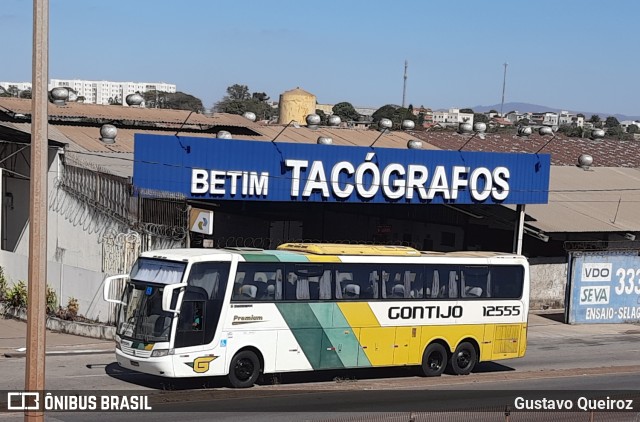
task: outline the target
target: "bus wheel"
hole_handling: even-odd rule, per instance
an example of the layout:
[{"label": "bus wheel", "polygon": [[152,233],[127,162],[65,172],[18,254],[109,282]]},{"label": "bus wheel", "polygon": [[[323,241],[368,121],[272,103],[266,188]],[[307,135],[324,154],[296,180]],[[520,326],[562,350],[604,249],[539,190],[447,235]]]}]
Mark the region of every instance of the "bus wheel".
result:
[{"label": "bus wheel", "polygon": [[429,377],[440,376],[443,372],[447,364],[447,352],[444,346],[438,343],[431,343],[425,350],[423,355],[421,369],[423,375]]},{"label": "bus wheel", "polygon": [[460,375],[468,375],[474,368],[477,361],[477,353],[474,346],[468,342],[463,342],[458,345],[453,354],[449,363],[451,371],[455,374]]},{"label": "bus wheel", "polygon": [[237,388],[247,388],[253,386],[257,380],[261,372],[260,361],[254,352],[247,350],[238,353],[232,358],[228,376],[231,386]]}]

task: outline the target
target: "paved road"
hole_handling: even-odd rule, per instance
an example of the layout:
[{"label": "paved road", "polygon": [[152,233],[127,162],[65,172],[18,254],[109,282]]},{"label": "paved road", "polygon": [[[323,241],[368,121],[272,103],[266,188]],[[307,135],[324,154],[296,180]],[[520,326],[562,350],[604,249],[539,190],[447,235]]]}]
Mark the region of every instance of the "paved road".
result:
[{"label": "paved road", "polygon": [[[445,376],[438,378],[420,378],[409,368],[324,372],[313,374],[287,374],[250,390],[227,390],[223,379],[192,379],[172,381],[123,370],[116,365],[112,353],[47,355],[46,387],[51,390],[80,390],[87,392],[102,390],[137,391],[154,394],[154,408],[172,411],[178,404],[181,409],[212,411],[212,399],[219,410],[243,410],[241,413],[216,413],[215,420],[345,420],[342,411],[357,409],[363,405],[368,411],[385,412],[395,410],[391,404],[398,402],[398,395],[388,394],[388,389],[402,392],[400,403],[406,405],[406,409],[418,409],[426,391],[456,392],[454,404],[460,402],[460,390],[469,389],[474,394],[483,390],[568,390],[583,389],[614,390],[639,389],[640,367],[640,325],[567,326],[547,317],[531,316],[527,355],[524,359],[482,363],[473,374],[465,377]],[[24,384],[24,358],[0,358],[0,390],[22,389]],[[48,420],[86,421],[86,414],[56,414],[49,414]],[[92,414],[91,418],[98,420],[132,420],[137,417],[120,413],[111,413],[103,416]],[[377,390],[386,390],[387,396],[373,393],[362,402],[362,398],[341,394],[345,392],[371,392]],[[182,415],[183,420],[211,420],[212,415],[201,415],[194,412]],[[175,420],[176,415],[169,413],[154,413],[153,418],[159,421]],[[389,419],[376,415],[381,420],[408,420],[408,414],[393,412]],[[255,395],[276,393],[280,398],[266,401],[257,400]],[[267,416],[250,412],[249,406],[263,410],[270,409],[277,412]],[[282,413],[277,403],[293,406],[293,411]],[[20,420],[19,415],[0,415],[0,420]],[[319,405],[326,413],[312,414],[313,405]],[[608,420],[637,420],[629,414],[620,414],[621,419]],[[104,344],[98,344],[94,350],[103,350]],[[446,397],[434,401],[447,404]],[[233,394],[227,401],[220,400],[226,395]],[[458,420],[470,420],[466,413]],[[252,398],[245,398],[240,394],[249,394]],[[475,398],[485,405],[489,402]]]}]

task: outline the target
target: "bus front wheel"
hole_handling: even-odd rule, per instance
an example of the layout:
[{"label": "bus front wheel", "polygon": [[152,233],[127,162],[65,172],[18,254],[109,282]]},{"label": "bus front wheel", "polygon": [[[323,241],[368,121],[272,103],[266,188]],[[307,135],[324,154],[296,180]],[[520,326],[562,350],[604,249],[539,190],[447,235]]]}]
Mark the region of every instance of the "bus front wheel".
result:
[{"label": "bus front wheel", "polygon": [[255,353],[249,350],[245,350],[238,353],[234,356],[231,362],[228,376],[231,386],[235,388],[247,388],[253,386],[259,377],[261,369],[259,360]]},{"label": "bus front wheel", "polygon": [[450,360],[449,364],[451,372],[458,375],[468,375],[474,368],[477,362],[477,353],[475,348],[470,342],[461,342],[456,348]]},{"label": "bus front wheel", "polygon": [[421,371],[424,376],[431,377],[440,376],[443,372],[447,364],[447,352],[444,346],[438,343],[432,343],[425,349],[422,360]]}]

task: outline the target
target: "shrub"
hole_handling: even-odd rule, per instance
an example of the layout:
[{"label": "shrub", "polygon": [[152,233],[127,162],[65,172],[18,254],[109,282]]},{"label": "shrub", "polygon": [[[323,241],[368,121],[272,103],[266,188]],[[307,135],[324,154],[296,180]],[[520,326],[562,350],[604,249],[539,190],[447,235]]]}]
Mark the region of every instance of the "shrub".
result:
[{"label": "shrub", "polygon": [[57,307],[57,296],[55,290],[49,285],[47,285],[46,290],[46,313],[49,315],[54,315],[56,311]]},{"label": "shrub", "polygon": [[6,302],[10,307],[23,308],[27,307],[27,287],[25,282],[21,280],[11,288],[7,292]]},{"label": "shrub", "polygon": [[4,271],[2,267],[0,267],[0,302],[2,302],[6,301],[7,296],[8,292],[8,283],[4,274]]},{"label": "shrub", "polygon": [[68,302],[66,307],[59,307],[56,313],[56,316],[61,319],[68,320],[76,320],[78,316],[79,306],[78,300],[73,297],[69,297]]}]

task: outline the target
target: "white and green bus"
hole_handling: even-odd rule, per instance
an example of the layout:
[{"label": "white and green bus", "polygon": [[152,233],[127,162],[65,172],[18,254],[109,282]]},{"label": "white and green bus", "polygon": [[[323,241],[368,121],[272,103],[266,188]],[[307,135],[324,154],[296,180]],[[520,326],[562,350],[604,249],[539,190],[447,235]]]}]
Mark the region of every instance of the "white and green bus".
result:
[{"label": "white and green bus", "polygon": [[[477,362],[521,357],[525,354],[529,297],[529,266],[524,256],[494,252],[421,252],[409,247],[329,244],[289,243],[272,250],[241,248],[217,249],[175,249],[144,252],[127,275],[109,277],[104,284],[104,299],[117,305],[116,357],[120,365],[131,370],[167,377],[227,376],[233,387],[250,387],[264,373],[416,365],[425,376],[439,376],[447,367],[452,374],[470,374]],[[110,297],[112,281],[123,278],[125,287],[121,297]]]}]

